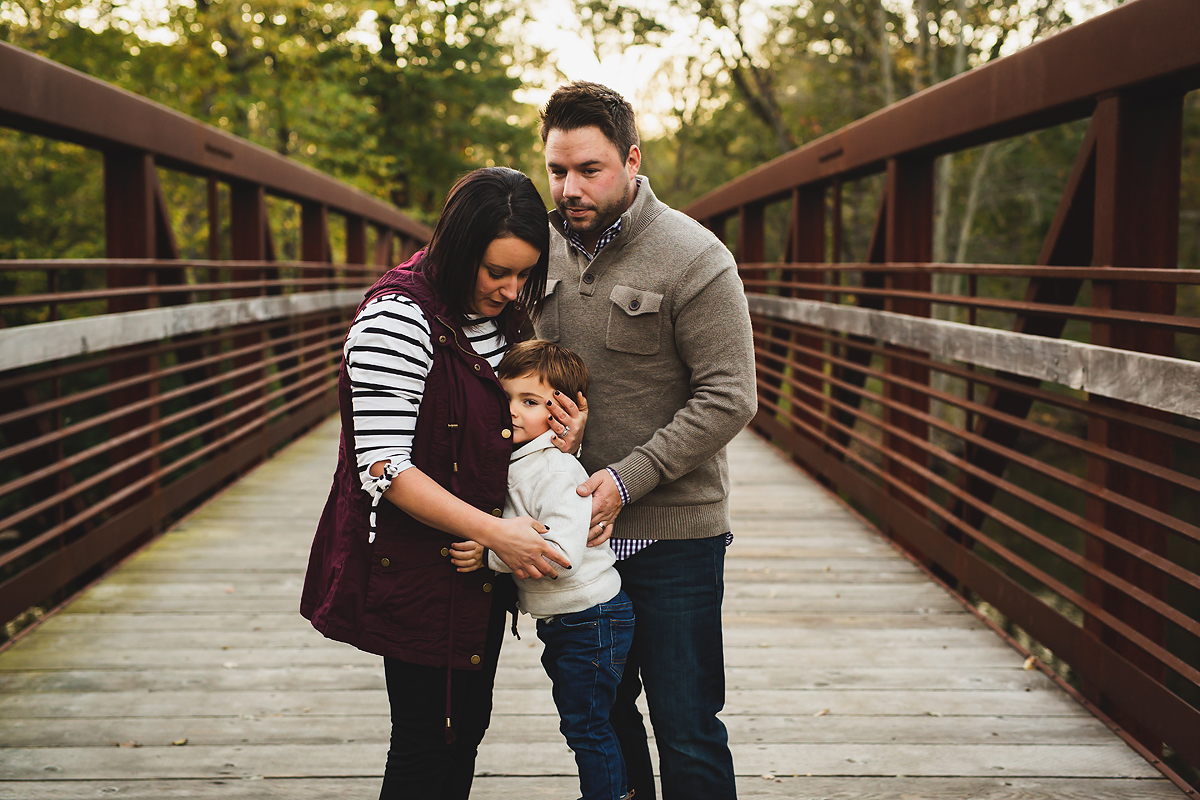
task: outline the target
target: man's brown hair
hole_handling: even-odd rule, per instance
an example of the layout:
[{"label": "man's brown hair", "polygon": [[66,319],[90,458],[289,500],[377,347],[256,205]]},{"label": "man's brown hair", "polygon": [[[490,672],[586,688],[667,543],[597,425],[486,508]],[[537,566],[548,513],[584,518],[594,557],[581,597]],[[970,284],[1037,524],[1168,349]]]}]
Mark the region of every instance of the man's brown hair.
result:
[{"label": "man's brown hair", "polygon": [[541,111],[539,133],[544,144],[551,130],[557,129],[566,132],[595,125],[616,148],[623,159],[627,159],[631,148],[640,142],[632,107],[620,94],[600,84],[586,81],[577,81],[557,88]]},{"label": "man's brown hair", "polygon": [[518,378],[527,375],[536,375],[540,380],[575,401],[579,392],[586,396],[589,385],[589,374],[583,359],[571,350],[549,341],[533,339],[512,345],[496,369],[497,377],[503,380]]}]

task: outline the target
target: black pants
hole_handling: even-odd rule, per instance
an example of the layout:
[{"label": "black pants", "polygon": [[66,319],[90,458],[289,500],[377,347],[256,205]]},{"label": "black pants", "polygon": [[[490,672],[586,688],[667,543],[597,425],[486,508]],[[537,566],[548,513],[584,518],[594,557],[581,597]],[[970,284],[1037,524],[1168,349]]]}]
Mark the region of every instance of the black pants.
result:
[{"label": "black pants", "polygon": [[480,670],[452,670],[451,716],[455,742],[446,743],[446,668],[416,665],[391,658],[384,658],[385,675],[391,709],[392,732],[380,800],[467,800],[472,785],[477,749],[489,724],[494,680],[504,631],[505,603],[493,602],[485,650]]}]

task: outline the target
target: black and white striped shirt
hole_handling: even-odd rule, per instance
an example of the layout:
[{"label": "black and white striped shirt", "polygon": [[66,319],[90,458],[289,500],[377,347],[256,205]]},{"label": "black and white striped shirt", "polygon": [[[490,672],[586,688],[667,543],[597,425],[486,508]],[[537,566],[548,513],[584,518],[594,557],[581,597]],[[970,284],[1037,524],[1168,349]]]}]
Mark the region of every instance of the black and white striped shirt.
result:
[{"label": "black and white striped shirt", "polygon": [[[426,380],[433,363],[433,352],[429,325],[419,307],[410,299],[399,294],[384,294],[367,304],[353,322],[345,343],[344,352],[351,386],[355,436],[355,455],[364,489],[373,495],[385,491],[391,477],[413,466],[411,459],[412,444]],[[495,369],[507,349],[507,344],[494,318],[469,316],[463,331],[477,353]],[[391,465],[384,477],[374,478],[369,475],[369,466],[380,461],[390,461]]]}]

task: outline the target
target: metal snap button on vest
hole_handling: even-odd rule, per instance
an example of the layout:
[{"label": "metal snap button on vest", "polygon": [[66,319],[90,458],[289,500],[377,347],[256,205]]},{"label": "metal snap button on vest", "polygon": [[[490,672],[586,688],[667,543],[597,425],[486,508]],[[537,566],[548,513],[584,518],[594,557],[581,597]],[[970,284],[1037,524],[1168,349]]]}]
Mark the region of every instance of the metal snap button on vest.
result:
[{"label": "metal snap button on vest", "polygon": [[629,306],[630,310],[637,311],[640,307],[640,302],[636,299],[630,300]]},{"label": "metal snap button on vest", "polygon": [[475,371],[479,372],[481,368],[479,364],[475,363],[473,366]]},{"label": "metal snap button on vest", "polygon": [[512,433],[509,429],[504,429],[501,433],[502,438],[507,439],[511,438]]},{"label": "metal snap button on vest", "polygon": [[480,656],[476,655],[472,655],[470,660],[471,664],[477,665],[481,662]]},{"label": "metal snap button on vest", "polygon": [[390,560],[386,557],[381,559],[380,563],[382,567],[388,567],[390,564]]},{"label": "metal snap button on vest", "polygon": [[444,334],[439,337],[439,342],[444,344],[447,340],[447,338]]},{"label": "metal snap button on vest", "polygon": [[595,281],[595,276],[590,273],[585,273],[583,277],[584,283],[590,285]]},{"label": "metal snap button on vest", "polygon": [[491,512],[493,516],[498,517],[502,516],[502,510],[498,508],[494,508]]},{"label": "metal snap button on vest", "polygon": [[490,593],[492,590],[492,584],[488,583],[484,583],[482,588],[485,593]]},{"label": "metal snap button on vest", "polygon": [[448,556],[450,552],[448,548],[441,548],[440,553],[443,557]]}]

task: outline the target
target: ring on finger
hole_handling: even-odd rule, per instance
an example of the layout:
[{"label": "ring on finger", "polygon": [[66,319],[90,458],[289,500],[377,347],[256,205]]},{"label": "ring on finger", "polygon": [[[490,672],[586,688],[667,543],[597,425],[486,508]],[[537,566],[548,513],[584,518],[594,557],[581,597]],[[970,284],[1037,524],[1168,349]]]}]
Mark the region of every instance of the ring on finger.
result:
[{"label": "ring on finger", "polygon": [[603,531],[606,525],[606,521],[601,521],[597,523],[599,530]]}]

